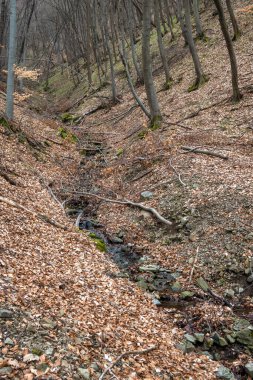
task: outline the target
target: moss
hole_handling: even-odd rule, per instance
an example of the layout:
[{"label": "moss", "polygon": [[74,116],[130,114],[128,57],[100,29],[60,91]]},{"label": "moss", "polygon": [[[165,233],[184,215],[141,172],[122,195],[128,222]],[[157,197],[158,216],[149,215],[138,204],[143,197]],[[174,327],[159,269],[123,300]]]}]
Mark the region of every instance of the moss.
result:
[{"label": "moss", "polygon": [[200,80],[196,80],[188,89],[188,92],[192,92],[196,90],[206,83],[209,80],[208,76],[204,75],[203,75]]},{"label": "moss", "polygon": [[106,243],[102,240],[104,239],[102,239],[94,233],[90,233],[89,235],[90,237],[94,242],[98,250],[102,252],[107,252],[107,250]]},{"label": "moss", "polygon": [[148,129],[147,131],[146,129],[141,131],[138,133],[138,138],[140,139],[144,139],[148,133]]},{"label": "moss", "polygon": [[150,124],[149,128],[153,131],[154,131],[160,128],[161,126],[162,117],[161,115],[157,115],[153,117]]},{"label": "moss", "polygon": [[119,158],[123,153],[124,152],[123,148],[119,148],[116,153],[116,154]]},{"label": "moss", "polygon": [[1,117],[0,120],[0,124],[5,128],[9,130],[11,130],[11,128],[9,122],[3,117]]},{"label": "moss", "polygon": [[172,86],[173,82],[172,77],[169,81],[164,84],[164,90],[169,90]]},{"label": "moss", "polygon": [[69,132],[69,131],[62,127],[61,126],[58,130],[58,136],[59,136],[63,139],[67,139],[71,142],[76,143],[78,140],[77,136]]}]

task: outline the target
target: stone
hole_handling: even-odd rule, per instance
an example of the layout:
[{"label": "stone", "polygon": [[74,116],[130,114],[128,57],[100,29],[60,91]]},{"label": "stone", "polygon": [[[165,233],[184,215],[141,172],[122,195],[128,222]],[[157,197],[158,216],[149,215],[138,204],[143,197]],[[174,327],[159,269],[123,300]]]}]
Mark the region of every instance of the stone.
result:
[{"label": "stone", "polygon": [[213,360],[214,359],[212,354],[207,351],[202,351],[202,354],[206,356],[210,359]]},{"label": "stone", "polygon": [[205,337],[204,344],[205,349],[208,350],[213,346],[214,342],[214,341],[213,339],[209,337]]},{"label": "stone", "polygon": [[145,191],[141,193],[141,197],[144,199],[151,199],[153,197],[153,193],[149,191]]},{"label": "stone", "polygon": [[55,348],[50,347],[46,349],[45,353],[48,357],[49,356],[53,355],[54,349]]},{"label": "stone", "polygon": [[229,334],[226,335],[226,340],[231,344],[235,343],[235,339]]},{"label": "stone", "polygon": [[245,366],[245,370],[248,375],[252,378],[253,378],[253,362],[248,362]]},{"label": "stone", "polygon": [[9,310],[5,309],[0,309],[0,318],[5,319],[12,319],[13,317],[13,312]]},{"label": "stone", "polygon": [[173,283],[171,287],[171,289],[175,292],[180,292],[182,287],[180,283],[180,282],[177,281]]},{"label": "stone", "polygon": [[195,344],[197,340],[196,337],[190,334],[185,334],[184,336],[186,340],[194,344]]},{"label": "stone", "polygon": [[41,321],[41,326],[45,329],[52,330],[56,327],[57,323],[50,319],[46,318]]},{"label": "stone", "polygon": [[242,330],[238,331],[236,335],[236,340],[240,343],[252,349],[253,349],[253,326],[252,328],[251,326],[247,328]]},{"label": "stone", "polygon": [[88,369],[82,368],[81,367],[79,368],[78,369],[79,374],[85,379],[88,380],[90,380],[91,376],[90,378],[90,373]]},{"label": "stone", "polygon": [[44,372],[46,372],[49,367],[47,363],[41,363],[37,365],[36,368],[38,370]]},{"label": "stone", "polygon": [[94,363],[91,363],[91,368],[96,372],[100,372],[100,368],[96,362],[92,362]]},{"label": "stone", "polygon": [[217,333],[216,334],[216,331],[212,337],[215,343],[220,346],[223,347],[228,345],[227,341]]},{"label": "stone", "polygon": [[152,301],[154,305],[159,306],[161,305],[161,302],[156,298],[155,297]]},{"label": "stone", "polygon": [[28,363],[34,361],[39,361],[40,359],[41,358],[37,355],[32,354],[28,354],[23,357],[23,361]]},{"label": "stone", "polygon": [[119,237],[115,236],[113,237],[111,237],[110,240],[112,243],[117,244],[122,244],[123,243],[123,239]]},{"label": "stone", "polygon": [[252,283],[253,281],[253,274],[251,274],[247,279],[247,281],[248,283]]},{"label": "stone", "polygon": [[250,326],[250,322],[248,320],[244,319],[237,319],[234,324],[233,326],[233,330],[237,331],[245,329],[249,327]]},{"label": "stone", "polygon": [[139,269],[140,271],[145,272],[158,272],[160,270],[160,266],[159,266],[155,264],[148,264],[150,265],[140,266]]},{"label": "stone", "polygon": [[146,281],[144,279],[140,279],[137,283],[140,288],[146,290],[148,289],[148,285]]},{"label": "stone", "polygon": [[190,291],[183,291],[182,293],[181,291],[180,297],[181,299],[185,299],[193,297],[195,293]]},{"label": "stone", "polygon": [[230,370],[230,369],[224,366],[221,366],[217,369],[216,374],[217,378],[223,379],[226,380],[235,380],[235,378],[233,374]]},{"label": "stone", "polygon": [[191,342],[187,341],[181,343],[175,346],[177,347],[177,348],[185,353],[195,352],[193,351],[195,351],[195,347]]},{"label": "stone", "polygon": [[6,338],[4,342],[4,344],[14,346],[14,344],[13,340],[9,339],[11,338]]},{"label": "stone", "polygon": [[198,278],[196,282],[197,282],[197,284],[203,291],[207,292],[209,289],[209,287],[206,281],[201,277],[199,278]]},{"label": "stone", "polygon": [[235,296],[235,293],[233,289],[226,289],[224,295],[225,297],[232,298]]},{"label": "stone", "polygon": [[196,339],[199,343],[203,343],[204,341],[205,335],[202,333],[195,333],[194,335]]},{"label": "stone", "polygon": [[4,368],[0,368],[0,377],[1,375],[3,376],[7,376],[11,374],[12,370],[12,368],[10,367],[2,367]]}]

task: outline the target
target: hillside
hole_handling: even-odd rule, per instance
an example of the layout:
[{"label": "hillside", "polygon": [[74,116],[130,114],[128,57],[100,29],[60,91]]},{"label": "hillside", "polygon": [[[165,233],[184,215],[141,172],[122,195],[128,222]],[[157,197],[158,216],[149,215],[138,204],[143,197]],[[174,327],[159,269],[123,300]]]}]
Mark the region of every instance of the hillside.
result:
[{"label": "hillside", "polygon": [[[203,14],[206,40],[197,42],[199,54],[209,80],[195,92],[186,91],[193,82],[192,62],[182,39],[169,45],[168,54],[171,59],[172,88],[164,92],[161,68],[155,57],[155,82],[163,115],[162,128],[150,130],[146,117],[135,104],[119,64],[116,81],[121,91],[119,104],[111,105],[109,85],[83,94],[84,84],[72,89],[67,77],[62,79],[58,68],[49,81],[50,91],[41,94],[43,83],[31,99],[15,105],[15,123],[7,125],[4,118],[0,118],[0,224],[1,228],[0,245],[0,316],[1,332],[0,379],[161,379],[165,380],[204,379],[252,379],[253,319],[253,223],[252,159],[253,153],[252,121],[253,117],[252,46],[253,34],[252,15],[236,11],[243,34],[234,44],[238,62],[240,87],[244,98],[238,103],[231,102],[230,68],[224,43],[216,19],[210,12]],[[145,88],[139,85],[138,94],[146,101]],[[5,109],[5,101],[1,95],[0,108]],[[144,208],[157,211],[156,216]],[[164,220],[172,222],[169,227]]]}]

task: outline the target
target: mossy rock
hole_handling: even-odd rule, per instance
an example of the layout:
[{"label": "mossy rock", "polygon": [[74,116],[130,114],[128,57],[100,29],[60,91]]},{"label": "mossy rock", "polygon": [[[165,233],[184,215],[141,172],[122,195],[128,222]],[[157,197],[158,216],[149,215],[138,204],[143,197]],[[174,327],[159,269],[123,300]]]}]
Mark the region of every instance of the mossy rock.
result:
[{"label": "mossy rock", "polygon": [[69,113],[63,113],[61,116],[61,120],[63,123],[74,122],[76,122],[79,118],[80,120],[80,116]]},{"label": "mossy rock", "polygon": [[77,136],[70,132],[66,129],[62,127],[61,126],[58,130],[58,136],[59,136],[63,139],[67,139],[71,142],[76,143],[78,139]]},{"label": "mossy rock", "polygon": [[107,252],[107,248],[106,244],[103,239],[102,239],[94,233],[90,233],[89,235],[90,237],[94,242],[98,250],[102,252]]}]

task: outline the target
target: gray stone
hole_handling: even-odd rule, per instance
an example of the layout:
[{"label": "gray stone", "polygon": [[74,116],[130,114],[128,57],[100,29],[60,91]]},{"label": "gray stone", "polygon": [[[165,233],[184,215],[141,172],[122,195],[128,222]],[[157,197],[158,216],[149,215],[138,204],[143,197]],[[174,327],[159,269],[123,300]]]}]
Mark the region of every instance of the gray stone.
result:
[{"label": "gray stone", "polygon": [[237,331],[247,328],[250,326],[250,322],[248,320],[244,319],[237,319],[234,324],[233,327],[234,330]]},{"label": "gray stone", "polygon": [[145,191],[141,193],[141,197],[144,199],[151,199],[153,197],[153,193],[149,191]]},{"label": "gray stone", "polygon": [[245,366],[245,370],[248,375],[252,378],[253,378],[253,362],[248,362]]},{"label": "gray stone", "polygon": [[91,364],[91,368],[96,372],[100,372],[100,368],[96,362],[94,362]]},{"label": "gray stone", "polygon": [[233,289],[226,289],[224,295],[225,297],[232,298],[235,296],[235,293]]},{"label": "gray stone", "polygon": [[226,380],[235,380],[235,378],[232,372],[227,367],[221,366],[220,366],[216,372],[217,379],[218,378]]},{"label": "gray stone", "polygon": [[184,291],[180,294],[180,298],[185,299],[193,297],[195,293],[190,291]]},{"label": "gray stone", "polygon": [[39,361],[40,359],[41,358],[37,355],[35,355],[31,353],[29,354],[28,354],[23,357],[23,361],[28,363],[34,361]]},{"label": "gray stone", "polygon": [[213,346],[214,342],[214,341],[213,339],[209,337],[205,337],[204,343],[204,347],[207,351],[208,350]]},{"label": "gray stone", "polygon": [[181,343],[175,346],[177,347],[177,348],[185,353],[195,352],[193,351],[195,351],[195,347],[191,342],[187,341]]},{"label": "gray stone", "polygon": [[161,302],[156,298],[155,297],[152,301],[154,305],[159,306],[161,305]]},{"label": "gray stone", "polygon": [[117,244],[122,244],[123,243],[123,239],[119,237],[115,236],[113,237],[111,237],[110,240],[112,243]]},{"label": "gray stone", "polygon": [[89,370],[84,368],[80,368],[82,367],[78,368],[78,371],[79,373],[84,379],[89,380],[91,378],[90,375]]},{"label": "gray stone", "polygon": [[226,340],[231,344],[235,343],[235,339],[229,334],[226,335]]},{"label": "gray stone", "polygon": [[202,351],[202,354],[208,357],[212,360],[214,359],[212,354],[207,351]]},{"label": "gray stone", "polygon": [[194,344],[195,344],[197,340],[196,337],[190,334],[185,334],[184,336],[186,340]]},{"label": "gray stone", "polygon": [[46,349],[45,353],[48,357],[49,356],[53,355],[54,349],[55,348],[50,347]]},{"label": "gray stone", "polygon": [[145,272],[158,272],[160,270],[160,266],[159,266],[155,264],[148,264],[150,265],[140,266],[139,269],[140,271]]},{"label": "gray stone", "polygon": [[197,341],[201,343],[205,342],[204,341],[205,335],[202,333],[195,333],[194,335]]},{"label": "gray stone", "polygon": [[6,376],[11,374],[12,370],[12,368],[10,367],[2,367],[4,368],[0,368],[0,376],[3,375],[1,376]]},{"label": "gray stone", "polygon": [[203,291],[207,292],[209,289],[209,287],[206,281],[201,277],[197,279],[197,284]]},{"label": "gray stone", "polygon": [[14,344],[13,340],[9,339],[11,338],[6,338],[4,342],[4,344],[13,346]]},{"label": "gray stone", "polygon": [[236,335],[236,340],[240,343],[249,347],[249,348],[253,348],[253,329],[252,327],[248,327],[248,328],[238,331]]},{"label": "gray stone", "polygon": [[180,283],[181,282],[176,281],[176,282],[172,284],[171,289],[175,292],[180,292],[182,287]]},{"label": "gray stone", "polygon": [[13,317],[13,312],[9,310],[5,309],[0,309],[0,318],[5,319],[12,319]]},{"label": "gray stone", "polygon": [[248,283],[252,283],[253,281],[253,274],[251,274],[247,279],[247,281]]},{"label": "gray stone", "polygon": [[217,333],[216,334],[216,331],[212,337],[215,343],[220,346],[223,347],[228,345],[227,341]]},{"label": "gray stone", "polygon": [[146,290],[148,289],[148,285],[146,281],[144,279],[140,279],[137,283],[140,288]]}]

